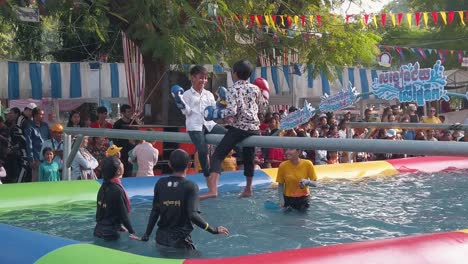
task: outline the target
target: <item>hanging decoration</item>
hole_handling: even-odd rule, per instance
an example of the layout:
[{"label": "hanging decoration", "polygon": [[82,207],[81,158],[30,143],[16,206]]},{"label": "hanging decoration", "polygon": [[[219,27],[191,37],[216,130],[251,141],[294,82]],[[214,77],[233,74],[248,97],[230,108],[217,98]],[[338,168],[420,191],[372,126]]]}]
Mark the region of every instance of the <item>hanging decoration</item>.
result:
[{"label": "hanging decoration", "polygon": [[358,99],[359,94],[356,89],[349,81],[347,88],[334,95],[329,95],[325,93],[321,98],[321,101],[319,105],[319,109],[321,113],[328,112],[332,112],[350,107],[354,105]]}]

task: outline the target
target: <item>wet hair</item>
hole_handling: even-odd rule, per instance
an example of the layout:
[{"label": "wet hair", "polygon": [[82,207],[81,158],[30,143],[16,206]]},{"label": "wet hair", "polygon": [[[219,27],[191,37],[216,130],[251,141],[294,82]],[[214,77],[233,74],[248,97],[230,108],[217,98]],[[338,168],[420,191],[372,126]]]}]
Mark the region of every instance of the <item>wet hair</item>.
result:
[{"label": "wet hair", "polygon": [[108,111],[106,107],[105,106],[101,106],[97,108],[97,111],[98,115],[100,113],[107,113]]},{"label": "wet hair", "polygon": [[45,147],[42,151],[42,155],[45,156],[46,152],[50,151],[54,153],[53,149],[49,147]]},{"label": "wet hair", "polygon": [[109,157],[105,157],[102,162],[102,167],[101,174],[104,181],[108,181],[115,177],[118,169],[120,168],[121,161],[120,160],[117,156],[111,156]]},{"label": "wet hair", "polygon": [[203,74],[207,74],[208,72],[208,70],[204,67],[200,65],[197,65],[193,66],[190,70],[190,75],[193,76],[194,76],[201,73]]},{"label": "wet hair", "polygon": [[187,168],[190,161],[190,157],[188,153],[185,151],[181,149],[175,149],[177,150],[172,151],[169,158],[170,167],[172,168],[173,172],[182,172]]},{"label": "wet hair", "polygon": [[234,63],[232,70],[233,72],[237,73],[237,77],[241,80],[245,80],[249,79],[253,71],[253,66],[249,60],[244,59]]}]

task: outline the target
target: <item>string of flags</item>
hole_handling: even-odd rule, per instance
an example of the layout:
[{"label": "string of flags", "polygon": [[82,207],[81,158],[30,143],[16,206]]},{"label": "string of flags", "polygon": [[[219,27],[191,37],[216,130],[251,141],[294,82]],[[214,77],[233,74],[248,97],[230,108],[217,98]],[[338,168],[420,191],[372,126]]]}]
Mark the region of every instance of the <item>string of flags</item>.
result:
[{"label": "string of flags", "polygon": [[[391,26],[398,27],[405,23],[410,27],[414,26],[419,27],[423,25],[427,27],[438,25],[450,25],[459,20],[459,24],[465,26],[468,21],[468,10],[459,10],[457,11],[441,11],[423,12],[405,13],[357,14],[347,15],[343,17],[345,24],[349,23],[360,22],[363,27],[375,27],[375,28]],[[286,14],[280,15],[258,14],[243,15],[238,14],[230,18],[239,22],[248,27],[259,26],[267,26],[273,28],[304,28],[312,26],[322,27],[324,19],[323,15],[290,15]],[[216,16],[215,18],[218,24],[224,23],[226,19],[221,16]],[[331,14],[330,16],[336,17],[340,15]]]},{"label": "string of flags", "polygon": [[464,56],[468,55],[468,51],[464,50],[459,50],[437,49],[428,48],[408,47],[394,46],[382,45],[377,46],[381,49],[385,49],[386,52],[396,51],[400,56],[403,60],[405,58],[403,51],[406,50],[413,53],[420,55],[425,61],[428,55],[437,54],[442,62],[446,61],[448,56],[455,56],[460,64],[463,60]]}]

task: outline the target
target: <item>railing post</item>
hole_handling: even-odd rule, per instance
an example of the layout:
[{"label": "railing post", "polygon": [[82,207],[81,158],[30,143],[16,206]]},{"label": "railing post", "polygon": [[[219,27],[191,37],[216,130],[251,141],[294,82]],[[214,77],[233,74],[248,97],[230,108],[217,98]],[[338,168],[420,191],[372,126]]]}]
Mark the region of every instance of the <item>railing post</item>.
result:
[{"label": "railing post", "polygon": [[64,133],[64,143],[63,156],[62,163],[63,161],[62,168],[62,180],[66,180],[70,181],[71,179],[71,172],[70,167],[68,167],[66,166],[66,162],[68,159],[70,153],[71,147],[71,135]]}]

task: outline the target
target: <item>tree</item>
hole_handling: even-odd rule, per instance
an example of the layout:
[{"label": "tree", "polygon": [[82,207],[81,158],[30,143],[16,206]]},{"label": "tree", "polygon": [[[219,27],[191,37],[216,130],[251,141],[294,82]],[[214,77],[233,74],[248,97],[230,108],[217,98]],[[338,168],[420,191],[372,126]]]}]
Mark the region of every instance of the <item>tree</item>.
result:
[{"label": "tree", "polygon": [[[300,54],[299,62],[315,65],[315,74],[325,70],[332,78],[331,66],[368,65],[373,63],[377,51],[375,45],[379,40],[378,36],[353,24],[346,24],[343,18],[330,14],[334,2],[318,0],[297,0],[293,1],[271,0],[238,0],[234,1],[218,0],[150,0],[144,1],[130,0],[48,0],[45,9],[49,16],[55,16],[60,22],[60,30],[61,48],[66,51],[50,53],[56,58],[69,59],[80,57],[79,53],[73,56],[65,50],[70,46],[74,46],[77,40],[67,36],[74,34],[79,37],[78,44],[90,42],[97,36],[101,44],[108,43],[110,38],[108,32],[113,32],[116,27],[125,32],[141,49],[144,58],[146,94],[152,94],[148,101],[152,103],[153,123],[167,124],[169,79],[167,73],[170,65],[222,63],[229,65],[241,58],[246,58],[256,62],[260,53],[274,49],[280,52],[292,50]],[[320,26],[316,18],[312,24],[308,23],[306,28],[281,26],[267,29],[250,24],[249,18],[243,24],[243,16],[251,14],[286,15],[321,15],[322,19]],[[241,42],[239,38],[245,37],[254,41]],[[99,50],[99,47],[90,46],[92,50]],[[92,52],[82,47],[80,51]],[[94,35],[87,34],[93,30]],[[237,15],[241,16],[239,22]]]}]

